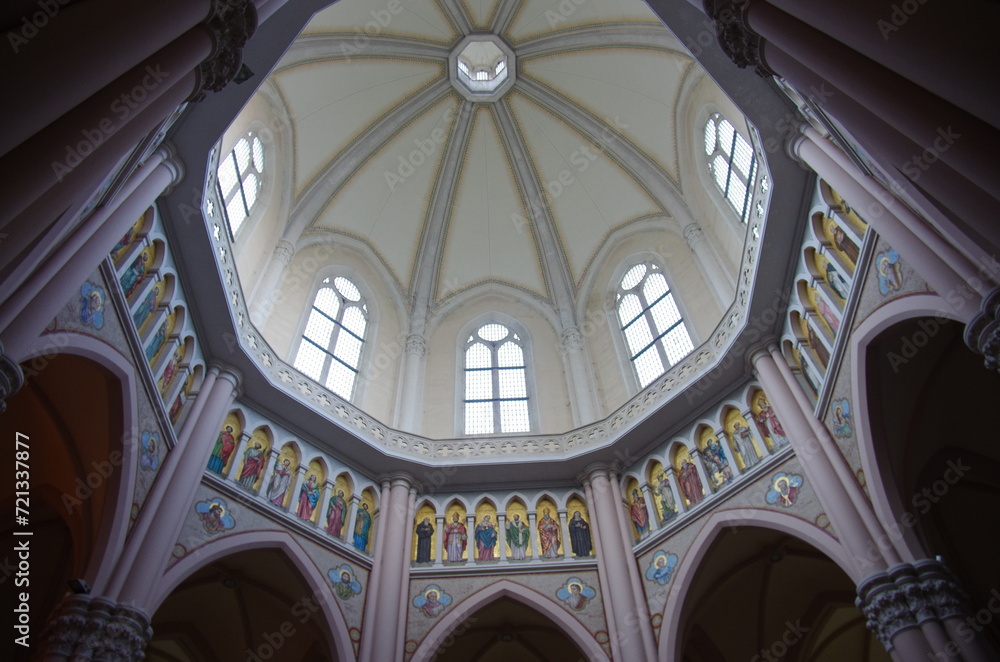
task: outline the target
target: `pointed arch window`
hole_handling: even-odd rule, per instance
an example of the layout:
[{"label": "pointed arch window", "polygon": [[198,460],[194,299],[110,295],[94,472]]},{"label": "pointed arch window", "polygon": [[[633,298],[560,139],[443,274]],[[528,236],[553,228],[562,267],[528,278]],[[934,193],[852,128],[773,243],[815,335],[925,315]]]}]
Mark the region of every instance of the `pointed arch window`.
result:
[{"label": "pointed arch window", "polygon": [[238,231],[252,211],[258,199],[261,188],[265,162],[263,144],[260,139],[254,132],[250,131],[238,141],[232,151],[219,164],[217,181],[224,212],[230,231],[231,238],[235,237]]},{"label": "pointed arch window", "polygon": [[464,354],[464,422],[465,435],[530,432],[531,428],[526,372],[525,345],[522,335],[506,325],[498,322],[491,322],[478,327],[466,340]]},{"label": "pointed arch window", "polygon": [[368,307],[358,287],[348,278],[339,276],[326,278],[317,291],[294,362],[294,367],[348,401],[353,397],[368,323]]},{"label": "pointed arch window", "polygon": [[693,350],[693,344],[677,304],[662,269],[652,262],[644,262],[631,267],[625,274],[619,284],[616,296],[616,310],[628,353],[641,387],[645,387]]},{"label": "pointed arch window", "polygon": [[753,147],[737,132],[729,121],[715,113],[707,121],[704,134],[705,149],[709,162],[709,168],[717,185],[742,222],[747,223],[750,215],[754,184],[759,168]]}]

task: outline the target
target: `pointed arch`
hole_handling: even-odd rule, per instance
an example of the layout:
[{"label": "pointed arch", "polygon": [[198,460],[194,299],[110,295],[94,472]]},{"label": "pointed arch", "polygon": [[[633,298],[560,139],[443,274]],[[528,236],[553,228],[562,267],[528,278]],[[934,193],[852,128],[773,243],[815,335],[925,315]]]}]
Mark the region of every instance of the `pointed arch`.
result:
[{"label": "pointed arch", "polygon": [[[58,348],[58,354],[78,356],[92,361],[119,380],[120,386],[122,444],[116,449],[121,451],[121,463],[118,469],[117,490],[109,493],[105,503],[101,531],[96,531],[85,576],[90,578],[95,589],[99,591],[114,571],[116,562],[125,542],[131,520],[130,515],[136,479],[136,468],[140,435],[137,394],[142,385],[135,368],[127,359],[102,341],[92,337],[75,333],[57,333],[40,336],[30,345],[21,363],[36,370],[43,369],[53,357],[53,349]],[[37,365],[34,359],[40,359],[43,364]]]},{"label": "pointed arch", "polygon": [[229,555],[244,551],[270,549],[276,550],[283,554],[297,571],[305,584],[312,590],[314,600],[319,606],[325,626],[320,628],[326,639],[328,648],[336,652],[338,660],[349,662],[356,660],[347,624],[339,608],[334,607],[334,598],[323,574],[291,535],[282,531],[253,531],[235,534],[209,542],[186,556],[169,569],[160,577],[149,604],[145,606],[149,614],[154,614],[170,594],[187,578],[202,568]]},{"label": "pointed arch", "polygon": [[901,542],[911,548],[909,552],[919,558],[922,554],[912,527],[900,527],[898,523],[904,514],[909,514],[901,499],[896,480],[891,469],[879,460],[872,423],[873,413],[871,409],[872,400],[870,377],[867,362],[869,353],[883,332],[905,321],[920,318],[948,319],[960,322],[940,296],[933,294],[919,294],[896,299],[880,307],[862,322],[850,336],[847,352],[851,376],[851,391],[857,408],[854,427],[861,464],[875,513],[887,531],[902,530]]},{"label": "pointed arch", "polygon": [[824,532],[809,522],[793,515],[763,509],[742,508],[715,512],[705,520],[699,533],[678,564],[664,607],[660,613],[662,621],[658,645],[658,660],[679,660],[683,638],[680,629],[687,595],[699,571],[700,560],[727,528],[751,526],[777,531],[806,542],[828,557],[847,574],[855,584],[861,580],[862,574],[855,566],[847,552],[831,534]]},{"label": "pointed arch", "polygon": [[412,656],[410,662],[429,662],[441,644],[449,634],[482,608],[502,597],[508,597],[539,612],[548,618],[581,648],[591,662],[610,662],[607,655],[591,633],[562,607],[532,590],[508,580],[504,579],[476,592],[450,609],[426,635]]}]

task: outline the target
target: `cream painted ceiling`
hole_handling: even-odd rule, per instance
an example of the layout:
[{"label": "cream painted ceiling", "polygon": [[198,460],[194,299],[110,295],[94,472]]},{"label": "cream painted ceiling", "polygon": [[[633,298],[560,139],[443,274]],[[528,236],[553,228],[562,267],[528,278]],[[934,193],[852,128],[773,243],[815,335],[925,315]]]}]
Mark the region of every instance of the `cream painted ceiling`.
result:
[{"label": "cream painted ceiling", "polygon": [[[341,0],[315,16],[269,77],[287,108],[292,125],[292,174],[294,197],[289,223],[302,235],[346,235],[367,243],[383,262],[404,294],[426,291],[429,306],[480,283],[504,283],[549,301],[574,295],[599,249],[617,229],[641,221],[669,226],[681,189],[677,150],[677,99],[694,62],[641,0]],[[496,102],[470,103],[449,82],[448,53],[468,33],[494,33],[511,45],[517,60],[515,86]]]}]

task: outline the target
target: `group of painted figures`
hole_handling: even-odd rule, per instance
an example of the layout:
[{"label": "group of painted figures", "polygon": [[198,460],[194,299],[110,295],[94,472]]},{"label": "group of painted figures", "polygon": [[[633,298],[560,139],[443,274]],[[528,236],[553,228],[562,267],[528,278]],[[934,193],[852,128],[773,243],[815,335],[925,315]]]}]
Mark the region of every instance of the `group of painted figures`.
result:
[{"label": "group of painted figures", "polygon": [[[710,438],[701,453],[707,473],[716,489],[733,480],[733,474],[723,449],[718,439]],[[696,466],[689,458],[684,457],[676,474],[680,493],[690,507],[700,503],[706,496],[702,481]],[[732,432],[733,448],[742,461],[744,471],[751,469],[763,460],[755,448],[750,429],[736,422]],[[677,504],[665,474],[661,471],[651,492],[658,498],[661,517],[661,525],[673,519],[678,513]],[[650,522],[645,499],[638,489],[633,489],[628,506],[630,518],[637,536],[641,538],[650,533]],[[781,424],[767,401],[762,399],[760,414],[756,416],[765,433],[780,447],[790,443]]]},{"label": "group of painted figures", "polygon": [[[733,474],[720,442],[712,437],[706,443],[702,453],[707,473],[717,488],[733,479]],[[546,507],[536,524],[540,558],[558,558],[561,541],[560,524]],[[264,492],[268,501],[282,509],[294,475],[290,458],[276,458],[274,469]],[[468,529],[456,511],[443,530],[445,561],[460,563],[468,545]],[[493,561],[500,533],[491,515],[485,514],[475,528],[473,535],[476,561]],[[243,465],[235,481],[246,489],[253,490],[265,466],[266,452],[260,441],[248,445],[243,455]],[[688,458],[683,458],[676,474],[680,493],[689,505],[696,505],[706,496],[696,465]],[[510,560],[525,560],[530,544],[530,526],[514,513],[505,525],[505,539],[511,551]],[[222,475],[237,446],[234,427],[227,425],[219,435],[208,463],[209,470]],[[567,524],[574,557],[591,556],[592,544],[590,526],[577,510]],[[321,489],[316,474],[310,473],[299,491],[296,514],[302,520],[311,520],[321,497]],[[733,448],[742,460],[744,471],[754,467],[762,460],[755,449],[750,430],[736,422],[732,433]],[[333,536],[341,539],[348,514],[348,504],[343,490],[338,490],[329,500],[325,528]],[[628,507],[630,518],[638,536],[643,538],[651,529],[645,500],[638,489],[633,489]],[[353,546],[367,552],[372,524],[372,513],[368,502],[362,502],[357,512],[353,535]],[[661,522],[669,521],[678,514],[677,504],[665,474],[661,473],[653,491],[659,501]],[[766,433],[780,446],[788,443],[784,430],[766,400],[762,400],[762,410],[756,417]],[[428,517],[416,526],[418,563],[431,563],[431,540],[435,530]]]},{"label": "group of painted figures", "polygon": [[[290,458],[276,458],[274,469],[264,493],[269,501],[279,508],[285,508],[286,496],[292,483],[293,473]],[[243,465],[236,479],[237,483],[249,490],[253,490],[265,466],[266,453],[259,441],[248,446],[243,456]],[[321,497],[321,488],[316,474],[311,472],[300,488],[295,515],[304,520],[311,520]],[[208,464],[208,469],[222,475],[237,445],[233,427],[227,425],[218,437]],[[348,505],[343,489],[338,491],[330,498],[325,527],[328,533],[337,538],[342,538],[344,525],[348,516]],[[372,525],[372,516],[369,503],[362,502],[356,516],[353,537],[353,546],[362,551],[367,551]]]},{"label": "group of painted figures", "polygon": [[[458,512],[453,512],[451,521],[444,525],[442,544],[446,562],[462,562],[469,538],[467,527]],[[561,558],[559,550],[562,540],[559,521],[552,517],[550,509],[545,508],[536,525],[540,558]],[[476,561],[494,561],[499,536],[498,527],[491,515],[485,513],[473,533]],[[509,559],[515,561],[526,560],[531,542],[531,533],[528,525],[516,512],[505,524],[505,539],[511,551]],[[592,553],[592,542],[589,524],[577,510],[568,522],[569,537],[573,555],[577,557],[589,557]],[[416,553],[416,563],[430,563],[432,559],[432,539],[435,529],[428,516],[416,525],[417,548]]]}]

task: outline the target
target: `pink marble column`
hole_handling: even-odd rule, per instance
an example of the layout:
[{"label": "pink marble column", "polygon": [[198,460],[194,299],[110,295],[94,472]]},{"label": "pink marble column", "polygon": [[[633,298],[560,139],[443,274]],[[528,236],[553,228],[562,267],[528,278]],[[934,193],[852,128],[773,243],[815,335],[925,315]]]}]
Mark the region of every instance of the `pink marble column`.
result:
[{"label": "pink marble column", "polygon": [[[967,12],[958,12],[945,3],[921,2],[872,2],[868,0],[840,0],[834,4],[826,0],[767,0],[771,4],[944,99],[951,102],[995,126],[1000,128],[1000,108],[990,94],[982,94],[982,85],[996,76],[992,61],[994,36],[992,27],[1000,23],[1000,4],[983,2]],[[928,48],[928,39],[933,34],[934,48]]]},{"label": "pink marble column", "polygon": [[810,482],[832,522],[840,540],[850,554],[858,574],[862,575],[885,569],[888,565],[878,545],[871,538],[860,516],[839,479],[809,421],[813,417],[809,409],[802,407],[783,376],[776,359],[768,350],[761,349],[752,355],[752,363],[761,385],[780,420]]},{"label": "pink marble column", "polygon": [[[898,184],[922,206],[922,213],[934,215],[939,223],[957,223],[989,240],[993,246],[1000,245],[999,232],[988,223],[997,200],[940,159],[934,145],[920,145],[904,135],[884,117],[877,114],[808,68],[797,59],[773,44],[765,42],[763,46],[764,57],[768,64],[797,89],[812,99],[845,128],[850,136],[879,164],[888,177]],[[947,127],[942,127],[945,137],[935,136],[934,141],[941,137],[940,147],[948,148]],[[938,207],[944,207],[952,216],[945,216]]]},{"label": "pink marble column", "polygon": [[[162,50],[130,70],[68,113],[64,115],[5,156],[0,163],[12,168],[0,184],[0,196],[7,201],[0,217],[0,225],[17,215],[53,187],[66,191],[63,181],[73,169],[90,167],[90,160],[111,137],[142,116],[144,111],[181,82],[212,54],[212,38],[206,29],[199,27],[189,31]],[[148,133],[193,92],[194,85],[190,82],[171,95],[168,113],[161,113],[140,123],[140,136]]]},{"label": "pink marble column", "polygon": [[750,6],[746,16],[750,27],[766,40],[784,51],[896,128],[924,149],[931,147],[939,137],[939,129],[952,128],[963,138],[955,140],[939,153],[940,159],[1000,201],[1000,182],[995,176],[996,154],[1000,152],[1000,132],[986,123],[851,49],[766,2],[758,2]]},{"label": "pink marble column", "polygon": [[[976,284],[980,277],[980,271],[974,263],[958,249],[967,238],[956,234],[956,229],[953,225],[937,228],[931,226],[928,220],[919,216],[912,211],[879,182],[872,177],[860,171],[841,149],[825,138],[812,127],[807,126],[802,130],[805,138],[818,146],[841,170],[884,206],[884,214],[877,215],[872,220],[873,227],[879,228],[881,215],[887,215],[892,217],[883,222],[893,223],[897,221],[910,231],[966,283]],[[985,264],[987,253],[983,252],[978,256]],[[973,288],[984,294],[988,287]]]},{"label": "pink marble column", "polygon": [[219,374],[219,369],[210,369],[206,375],[185,420],[177,434],[178,444],[168,454],[144,503],[143,510],[132,528],[125,546],[120,555],[106,558],[106,562],[117,570],[107,580],[106,585],[96,584],[92,587],[95,595],[118,596],[127,574],[119,569],[130,567],[139,551],[141,542],[155,522],[155,515],[168,492],[172,476],[177,467],[180,452],[173,454],[183,447],[181,441],[189,438],[194,425],[200,417]]},{"label": "pink marble column", "polygon": [[[399,646],[401,630],[405,628],[405,605],[408,601],[409,563],[409,552],[412,542],[410,527],[407,517],[412,511],[415,491],[411,490],[411,480],[406,476],[398,475],[391,479],[389,510],[380,507],[384,521],[384,538],[378,541],[382,561],[373,623],[378,623],[377,627],[367,628],[363,634],[364,639],[372,639],[370,657],[361,659],[382,660],[402,660],[403,652]],[[400,601],[404,601],[404,608],[400,609]]]},{"label": "pink marble column", "polygon": [[208,0],[163,0],[148,2],[132,2],[128,0],[89,0],[60,7],[58,12],[30,41],[15,51],[13,47],[0,50],[0,70],[5,72],[5,102],[0,109],[0,124],[5,127],[0,143],[0,155],[5,154],[140,62],[165,46],[208,16],[212,3]]},{"label": "pink marble column", "polygon": [[57,251],[53,256],[52,271],[59,274],[40,287],[29,289],[25,295],[10,299],[2,306],[2,318],[9,321],[1,333],[7,355],[20,360],[25,354],[29,346],[51,320],[79,289],[82,283],[106,256],[115,243],[175,178],[177,171],[167,163],[160,163],[151,169],[135,173],[143,180],[129,197],[123,200],[105,222],[101,224],[77,251]]},{"label": "pink marble column", "polygon": [[[159,502],[153,510],[147,503],[139,518],[155,519],[155,526],[149,526],[143,539],[133,546],[137,548],[131,565],[121,565],[121,572],[127,576],[118,599],[127,604],[146,606],[163,572],[185,520],[189,514],[195,493],[203,478],[212,448],[240,387],[241,376],[234,368],[213,365],[211,370],[219,373],[206,396],[205,404],[185,443],[178,445],[167,457],[164,467],[176,457],[168,486],[161,491]],[[134,531],[127,546],[132,547],[137,537]],[[161,475],[154,484],[154,490],[164,482]],[[170,498],[163,498],[168,490]]]},{"label": "pink marble column", "polygon": [[601,539],[601,550],[608,584],[614,588],[611,594],[612,610],[608,615],[609,620],[614,618],[623,660],[640,662],[646,659],[650,662],[656,659],[656,651],[648,611],[644,605],[640,607],[642,591],[636,596],[628,565],[635,566],[635,560],[623,536],[621,515],[616,511],[620,510],[620,493],[614,484],[614,480],[606,468],[598,467],[588,471],[594,499],[594,507],[600,526],[595,528]]},{"label": "pink marble column", "polygon": [[401,527],[404,533],[404,544],[402,550],[402,556],[398,561],[401,566],[402,577],[398,593],[398,614],[396,642],[396,650],[401,656],[405,646],[406,624],[406,614],[409,607],[409,575],[413,550],[413,531],[417,490],[413,487],[409,487],[406,499],[406,515]]},{"label": "pink marble column", "polygon": [[[166,160],[167,152],[161,149],[157,151],[123,183],[115,202],[97,210],[80,223],[46,259],[29,273],[26,278],[19,280],[12,275],[5,280],[3,284],[9,296],[0,305],[0,329],[5,329],[10,323],[38,294],[48,283],[63,272],[74,255],[86,250],[87,241],[125,204],[129,204],[136,190]],[[91,269],[101,262],[110,250],[113,244],[106,250],[99,250],[91,255],[93,259]],[[150,200],[150,204],[163,192],[156,191]],[[81,283],[86,273],[80,276]],[[144,193],[143,198],[150,196]]]},{"label": "pink marble column", "polygon": [[[379,597],[382,591],[384,562],[383,545],[380,544],[374,548],[372,569],[369,578],[369,584],[367,588],[367,597],[364,607],[364,621],[371,623],[377,618]],[[372,650],[377,633],[372,632],[369,636],[363,636],[360,646],[359,661],[372,660]],[[388,510],[391,506],[391,481],[384,478],[381,482],[381,495],[379,505],[380,510]],[[385,535],[385,517],[379,517],[376,525],[377,533],[376,538],[381,542]],[[357,494],[352,497],[352,514],[357,512]],[[352,516],[347,527],[348,532],[353,530],[354,522]]]},{"label": "pink marble column", "polygon": [[[854,565],[854,576],[865,578],[884,573],[891,563],[898,563],[898,557],[887,536],[872,538],[864,520],[838,476],[823,447],[833,441],[817,438],[809,421],[813,417],[808,408],[803,409],[790,387],[778,366],[778,361],[784,363],[779,351],[774,347],[775,357],[768,350],[759,350],[752,355],[753,366],[768,399],[781,421],[805,473],[833,526],[841,543],[850,555]],[[903,660],[916,660],[933,653],[933,647],[920,629],[908,629],[896,634],[892,642],[894,657]]]},{"label": "pink marble column", "polygon": [[853,177],[835,162],[814,141],[802,138],[794,144],[797,155],[822,178],[842,195],[894,248],[917,269],[935,291],[942,295],[944,304],[966,323],[978,312],[981,295],[972,300],[948,295],[968,289],[967,283],[942,258],[940,254],[925,243],[893,213],[889,211]]},{"label": "pink marble column", "polygon": [[[78,222],[88,200],[121,166],[122,160],[155,129],[159,127],[165,118],[187,99],[195,88],[196,76],[192,71],[121,130],[106,140],[88,159],[85,167],[74,168],[59,184],[53,187],[7,224],[3,231],[10,235],[0,248],[0,268],[15,264],[20,277],[34,269],[58,241]],[[23,253],[37,238],[40,245]]]},{"label": "pink marble column", "polygon": [[583,485],[589,510],[593,547],[598,566],[598,576],[612,656],[614,660],[622,659],[617,628],[613,618],[614,606],[611,597],[611,591],[603,548],[600,533],[602,527],[595,503],[593,490],[589,478],[582,476],[578,478]]}]

